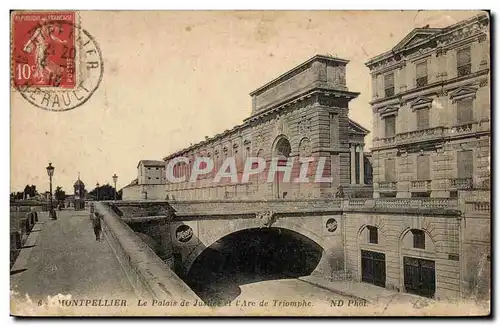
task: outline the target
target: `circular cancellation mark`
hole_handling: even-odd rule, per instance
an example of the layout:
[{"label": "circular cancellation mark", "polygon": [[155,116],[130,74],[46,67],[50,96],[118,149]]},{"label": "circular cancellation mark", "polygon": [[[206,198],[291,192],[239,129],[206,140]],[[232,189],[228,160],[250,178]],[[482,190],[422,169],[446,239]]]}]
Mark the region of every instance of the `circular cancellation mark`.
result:
[{"label": "circular cancellation mark", "polygon": [[[51,17],[49,13],[36,16],[32,13],[22,13],[13,17],[14,41],[13,73],[12,71],[13,85],[28,102],[40,108],[51,111],[65,111],[73,109],[85,103],[97,89],[103,77],[103,63],[101,51],[95,39],[85,30],[71,21],[71,16],[67,16],[65,20],[48,20],[46,16]],[[27,23],[32,22],[28,29],[22,25]],[[23,20],[23,15],[31,15],[29,19]],[[58,17],[65,17],[63,14]]]}]

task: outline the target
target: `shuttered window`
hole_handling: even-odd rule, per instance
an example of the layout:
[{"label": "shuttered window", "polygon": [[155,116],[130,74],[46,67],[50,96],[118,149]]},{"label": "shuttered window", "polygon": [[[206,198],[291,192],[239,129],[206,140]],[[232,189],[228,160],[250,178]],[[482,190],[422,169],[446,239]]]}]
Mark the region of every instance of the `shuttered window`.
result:
[{"label": "shuttered window", "polygon": [[421,108],[423,109],[419,109],[416,111],[417,123],[417,129],[419,130],[428,129],[429,127],[429,108]]},{"label": "shuttered window", "polygon": [[466,99],[462,99],[457,101],[457,121],[459,125],[464,124],[471,123],[473,120],[473,100],[472,98],[468,98]]},{"label": "shuttered window", "polygon": [[396,123],[396,116],[392,115],[394,116],[389,116],[384,118],[385,130],[385,137],[392,137],[395,135]]},{"label": "shuttered window", "polygon": [[373,226],[367,226],[368,232],[368,242],[374,244],[378,244],[378,231],[377,227]]},{"label": "shuttered window", "polygon": [[394,73],[392,73],[384,75],[384,83],[385,97],[389,97],[394,95],[395,94],[394,89]]},{"label": "shuttered window", "polygon": [[412,231],[413,235],[413,247],[416,248],[421,249],[425,249],[425,232],[422,230],[413,229]]},{"label": "shuttered window", "polygon": [[457,162],[458,178],[472,178],[473,174],[473,152],[472,150],[468,150],[466,151],[461,151],[457,152]]},{"label": "shuttered window", "polygon": [[470,48],[465,48],[458,51],[457,52],[457,73],[458,77],[467,75],[471,73],[471,53]]},{"label": "shuttered window", "polygon": [[417,180],[430,180],[430,156],[420,155],[418,156],[417,157]]},{"label": "shuttered window", "polygon": [[396,181],[395,172],[395,160],[393,159],[386,159],[385,162],[385,181],[388,182],[392,182]]},{"label": "shuttered window", "polygon": [[428,81],[427,62],[428,61],[423,61],[425,62],[418,63],[416,66],[416,81],[417,87],[421,87],[427,85]]}]

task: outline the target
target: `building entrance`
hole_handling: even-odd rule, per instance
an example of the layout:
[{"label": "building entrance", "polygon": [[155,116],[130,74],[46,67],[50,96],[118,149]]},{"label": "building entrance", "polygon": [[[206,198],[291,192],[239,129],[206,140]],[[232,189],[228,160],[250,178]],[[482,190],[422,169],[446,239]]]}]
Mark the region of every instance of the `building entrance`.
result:
[{"label": "building entrance", "polygon": [[404,257],[404,281],[406,292],[432,298],[435,292],[435,261],[409,257]]},{"label": "building entrance", "polygon": [[362,281],[373,284],[378,286],[385,287],[386,277],[385,273],[386,269],[385,255],[386,254],[372,251],[362,250],[361,251],[362,280]]}]

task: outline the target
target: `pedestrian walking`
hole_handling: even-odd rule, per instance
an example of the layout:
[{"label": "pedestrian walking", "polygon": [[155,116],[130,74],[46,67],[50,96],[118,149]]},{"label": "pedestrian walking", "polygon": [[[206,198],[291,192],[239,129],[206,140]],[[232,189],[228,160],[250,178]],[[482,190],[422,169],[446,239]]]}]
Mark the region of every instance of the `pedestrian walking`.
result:
[{"label": "pedestrian walking", "polygon": [[90,205],[90,215],[89,213],[90,219],[93,219],[95,210],[94,205],[92,202]]},{"label": "pedestrian walking", "polygon": [[96,241],[100,241],[100,237],[102,229],[101,222],[101,217],[99,213],[97,212],[95,212],[94,217],[92,222],[94,231],[96,237]]}]

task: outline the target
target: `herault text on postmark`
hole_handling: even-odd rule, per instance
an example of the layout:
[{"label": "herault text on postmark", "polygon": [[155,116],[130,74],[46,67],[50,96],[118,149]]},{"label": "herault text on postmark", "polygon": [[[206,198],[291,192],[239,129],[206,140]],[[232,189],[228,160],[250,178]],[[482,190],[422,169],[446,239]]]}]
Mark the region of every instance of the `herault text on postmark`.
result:
[{"label": "herault text on postmark", "polygon": [[103,63],[101,51],[94,38],[78,24],[77,14],[73,12],[42,12],[21,11],[12,13],[12,71],[11,75],[13,87],[18,90],[25,100],[37,107],[52,111],[67,111],[80,106],[89,100],[99,86],[103,76]]}]

